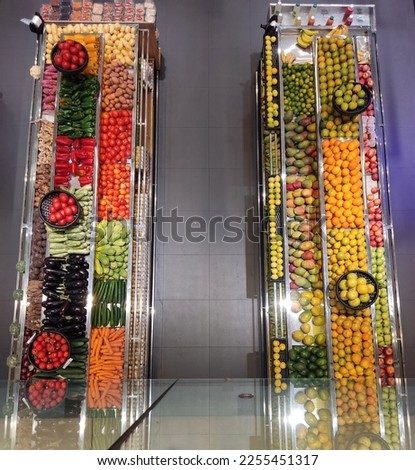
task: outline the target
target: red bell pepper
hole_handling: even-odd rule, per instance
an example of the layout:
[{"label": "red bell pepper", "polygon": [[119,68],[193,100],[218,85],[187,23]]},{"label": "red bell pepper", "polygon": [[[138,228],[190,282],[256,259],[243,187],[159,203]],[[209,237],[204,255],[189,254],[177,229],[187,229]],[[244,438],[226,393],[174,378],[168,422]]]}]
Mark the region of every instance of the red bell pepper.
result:
[{"label": "red bell pepper", "polygon": [[72,145],[72,139],[66,136],[57,136],[55,140],[55,143],[58,145],[65,145],[69,146]]}]

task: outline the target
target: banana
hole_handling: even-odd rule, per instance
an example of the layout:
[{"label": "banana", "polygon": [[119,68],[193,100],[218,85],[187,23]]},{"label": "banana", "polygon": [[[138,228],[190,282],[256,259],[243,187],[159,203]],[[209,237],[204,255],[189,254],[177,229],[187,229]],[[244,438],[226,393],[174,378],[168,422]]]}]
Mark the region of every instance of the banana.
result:
[{"label": "banana", "polygon": [[309,41],[305,40],[301,35],[297,38],[297,45],[302,48],[305,49],[307,49],[312,43],[312,41]]},{"label": "banana", "polygon": [[281,54],[281,60],[283,63],[287,63],[287,57],[284,51],[282,51]]},{"label": "banana", "polygon": [[340,25],[332,29],[328,34],[328,36],[338,36],[336,35],[343,36],[347,36],[348,34],[348,27],[345,25]]},{"label": "banana", "polygon": [[303,29],[302,32],[303,33],[308,36],[314,37],[312,36],[319,34],[319,32],[320,31],[316,30]]}]

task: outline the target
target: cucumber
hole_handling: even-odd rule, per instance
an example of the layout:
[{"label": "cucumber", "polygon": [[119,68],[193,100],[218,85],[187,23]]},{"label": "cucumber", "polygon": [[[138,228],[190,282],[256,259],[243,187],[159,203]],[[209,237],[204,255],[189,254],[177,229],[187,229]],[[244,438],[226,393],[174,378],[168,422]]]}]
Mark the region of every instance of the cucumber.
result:
[{"label": "cucumber", "polygon": [[80,380],[85,379],[85,377],[86,373],[84,369],[77,369],[73,368],[75,369],[59,369],[55,371],[55,373],[69,379],[76,379]]},{"label": "cucumber", "polygon": [[70,341],[71,348],[83,347],[84,346],[88,343],[89,339],[87,338],[77,338],[77,339]]},{"label": "cucumber", "polygon": [[84,361],[77,361],[73,360],[65,369],[66,370],[83,369],[85,369],[86,365],[86,362]]}]

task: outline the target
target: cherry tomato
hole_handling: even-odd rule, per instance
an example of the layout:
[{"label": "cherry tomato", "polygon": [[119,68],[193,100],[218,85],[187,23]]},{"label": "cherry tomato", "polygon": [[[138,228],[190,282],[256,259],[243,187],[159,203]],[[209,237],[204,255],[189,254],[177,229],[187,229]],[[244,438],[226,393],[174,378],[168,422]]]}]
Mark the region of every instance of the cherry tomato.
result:
[{"label": "cherry tomato", "polygon": [[54,60],[55,64],[59,66],[60,68],[62,65],[62,56],[60,54],[56,54],[54,58]]},{"label": "cherry tomato", "polygon": [[67,195],[65,192],[61,192],[58,197],[61,202],[67,203],[69,199],[68,193]]}]

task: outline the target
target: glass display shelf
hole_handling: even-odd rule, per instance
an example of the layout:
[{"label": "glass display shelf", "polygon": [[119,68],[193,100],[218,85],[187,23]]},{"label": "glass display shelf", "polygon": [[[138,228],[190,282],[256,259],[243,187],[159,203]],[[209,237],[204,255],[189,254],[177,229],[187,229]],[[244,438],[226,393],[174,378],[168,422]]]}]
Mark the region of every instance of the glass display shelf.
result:
[{"label": "glass display shelf", "polygon": [[[298,450],[304,443],[304,439],[313,440],[315,450],[329,448],[349,449],[353,447],[352,440],[361,433],[356,427],[347,435],[331,434],[325,431],[331,426],[332,414],[329,407],[333,397],[324,392],[334,390],[329,380],[304,380],[300,382],[287,379],[287,388],[283,393],[275,394],[272,381],[261,379],[181,379],[176,382],[172,380],[154,380],[141,382],[140,386],[147,387],[150,392],[149,408],[161,397],[150,413],[142,412],[143,419],[120,449],[157,450],[223,449],[234,450],[242,449],[259,450]],[[76,407],[83,398],[78,384],[72,383],[68,389],[68,395],[59,407],[36,417],[24,402],[26,387],[23,382],[16,382],[15,392],[22,397],[19,401],[21,407],[16,423],[10,423],[9,418],[2,415],[0,439],[2,449],[99,450],[109,449],[121,435],[121,415],[89,415],[81,419],[81,415],[76,413]],[[415,379],[408,379],[408,400],[411,404],[410,417],[413,435],[415,415]],[[8,432],[9,426],[16,424],[16,440],[12,443]],[[375,435],[369,435],[375,449],[382,441]],[[7,383],[3,380],[0,384],[1,394],[4,398]],[[135,447],[134,443],[140,435],[147,436],[145,440],[139,440],[140,445]],[[274,413],[270,415],[267,409],[268,402],[272,403]],[[130,420],[124,425],[127,430],[134,424],[135,420]],[[123,389],[133,389],[133,384],[127,383]],[[268,431],[269,427],[273,427],[272,442]],[[78,397],[73,396],[74,387],[78,387]],[[82,442],[77,438],[81,430],[84,437]],[[391,414],[391,423],[399,419]],[[411,443],[411,436],[407,435],[404,440]]]}]

